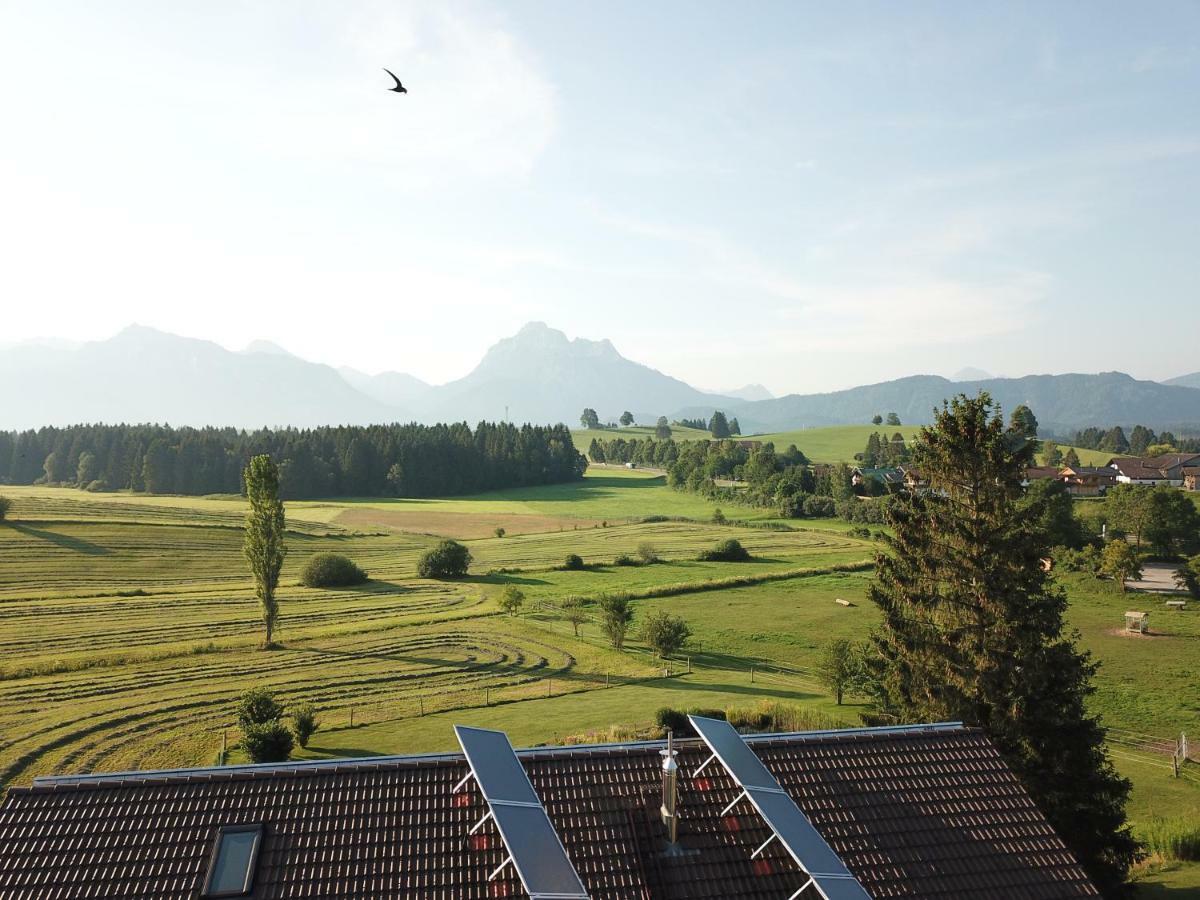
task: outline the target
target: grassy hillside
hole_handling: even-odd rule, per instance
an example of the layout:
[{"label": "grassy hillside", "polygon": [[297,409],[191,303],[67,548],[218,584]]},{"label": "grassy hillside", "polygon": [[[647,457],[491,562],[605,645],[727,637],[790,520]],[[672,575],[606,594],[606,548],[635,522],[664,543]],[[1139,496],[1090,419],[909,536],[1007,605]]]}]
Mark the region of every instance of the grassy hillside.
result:
[{"label": "grassy hillside", "polygon": [[917,432],[917,428],[906,426],[847,425],[796,430],[754,435],[749,439],[773,442],[778,451],[794,443],[813,462],[833,463],[842,462],[855,463],[855,454],[863,453],[871,433],[881,433],[890,436],[898,431],[904,435],[906,441],[911,441]]},{"label": "grassy hillside", "polygon": [[[653,438],[655,434],[655,426],[632,425],[633,426],[610,429],[573,429],[572,435],[576,449],[585,454],[593,439],[610,440],[619,437],[630,439],[640,439]],[[677,441],[692,440],[710,440],[712,436],[708,431],[677,426],[672,426],[672,438]]]}]

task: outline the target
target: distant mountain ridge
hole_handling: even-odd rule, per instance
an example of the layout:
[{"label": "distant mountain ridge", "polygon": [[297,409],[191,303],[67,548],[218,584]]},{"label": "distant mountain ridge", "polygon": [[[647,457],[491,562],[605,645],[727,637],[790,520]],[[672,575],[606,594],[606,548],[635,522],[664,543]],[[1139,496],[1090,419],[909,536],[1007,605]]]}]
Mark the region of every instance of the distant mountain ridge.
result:
[{"label": "distant mountain ridge", "polygon": [[224,425],[250,429],[267,426],[312,426],[326,424],[363,424],[407,418],[403,411],[388,407],[354,389],[334,369],[278,351],[232,352],[210,341],[181,337],[135,324],[105,341],[89,342],[72,349],[23,344],[0,353],[0,427],[10,429],[92,422],[155,422],[176,425]]},{"label": "distant mountain ridge", "polygon": [[1186,375],[1180,376],[1165,381],[1162,383],[1171,386],[1180,386],[1200,389],[1200,371]]},{"label": "distant mountain ridge", "polygon": [[[744,430],[775,431],[801,427],[864,423],[876,415],[896,411],[905,424],[928,424],[934,408],[955,394],[987,391],[1007,412],[1024,403],[1034,411],[1042,428],[1061,435],[1090,425],[1141,424],[1158,429],[1200,429],[1200,390],[1135,379],[1119,371],[1093,374],[1033,375],[1016,378],[997,378],[969,381],[954,381],[934,375],[918,375],[831,393],[786,396],[773,400],[730,405],[725,414],[738,416]],[[689,417],[704,414],[699,406],[681,412]]]},{"label": "distant mountain ridge", "polygon": [[602,421],[614,421],[627,409],[643,424],[662,415],[672,419],[709,417],[717,408],[738,419],[744,433],[869,422],[874,415],[897,412],[906,425],[929,423],[933,408],[952,395],[987,390],[1007,411],[1024,402],[1032,408],[1044,429],[1063,435],[1081,427],[1144,424],[1155,429],[1200,430],[1200,389],[1183,383],[1200,376],[1183,376],[1170,385],[1138,380],[1122,373],[1047,375],[953,381],[939,376],[920,375],[828,393],[762,398],[762,386],[749,385],[734,392],[744,397],[710,393],[622,356],[609,340],[573,339],[539,321],[494,344],[471,373],[444,385],[431,385],[411,375],[392,371],[372,376],[347,367],[338,370],[296,357],[270,341],[257,341],[237,353],[213,343],[133,325],[110,339],[73,346],[45,340],[7,347],[0,355],[0,428],[11,429],[86,422],[157,422],[175,425],[228,425],[244,428],[414,421],[431,422],[497,420],[576,425],[583,407],[595,408]]}]

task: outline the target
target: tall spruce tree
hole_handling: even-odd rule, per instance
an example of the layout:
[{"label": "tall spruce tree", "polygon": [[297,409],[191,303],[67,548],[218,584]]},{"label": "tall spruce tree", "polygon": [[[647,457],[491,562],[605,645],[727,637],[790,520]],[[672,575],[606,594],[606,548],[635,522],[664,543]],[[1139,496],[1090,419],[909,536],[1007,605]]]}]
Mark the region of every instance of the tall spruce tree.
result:
[{"label": "tall spruce tree", "polygon": [[252,457],[244,472],[245,490],[251,508],[246,518],[243,551],[255,581],[255,591],[260,603],[264,629],[263,649],[274,647],[273,638],[278,616],[278,602],[275,594],[285,553],[284,541],[285,521],[283,504],[279,498],[279,469],[269,455],[263,454]]},{"label": "tall spruce tree", "polygon": [[1034,446],[1024,434],[1007,429],[987,393],[971,398],[961,395],[937,412],[934,426],[923,429],[913,449],[916,463],[930,482],[931,490],[893,506],[894,536],[887,551],[876,557],[876,577],[869,594],[883,613],[883,625],[873,638],[881,712],[901,722],[960,720],[984,729],[1050,821],[1106,896],[1118,896],[1139,850],[1126,822],[1125,807],[1131,784],[1117,774],[1105,751],[1103,726],[1085,707],[1097,666],[1064,629],[1065,595],[1039,563],[1049,551],[1039,512],[1017,507],[1023,470],[1033,463]]}]

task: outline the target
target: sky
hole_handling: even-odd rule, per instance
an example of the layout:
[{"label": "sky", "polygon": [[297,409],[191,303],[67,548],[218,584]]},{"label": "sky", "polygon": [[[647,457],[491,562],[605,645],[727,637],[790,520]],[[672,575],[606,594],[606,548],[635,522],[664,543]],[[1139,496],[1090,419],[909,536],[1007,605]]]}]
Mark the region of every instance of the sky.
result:
[{"label": "sky", "polygon": [[[0,343],[44,336],[100,340],[135,322],[236,347],[267,338],[308,359],[370,371],[399,370],[438,384],[466,374],[493,342],[538,319],[577,337],[610,338],[623,354],[710,390],[761,382],[776,394],[834,389],[918,373],[951,374],[967,366],[1002,375],[1118,370],[1158,380],[1200,368],[1200,2],[929,3],[487,2],[0,3]],[[398,73],[410,93],[393,94],[383,65]]]}]

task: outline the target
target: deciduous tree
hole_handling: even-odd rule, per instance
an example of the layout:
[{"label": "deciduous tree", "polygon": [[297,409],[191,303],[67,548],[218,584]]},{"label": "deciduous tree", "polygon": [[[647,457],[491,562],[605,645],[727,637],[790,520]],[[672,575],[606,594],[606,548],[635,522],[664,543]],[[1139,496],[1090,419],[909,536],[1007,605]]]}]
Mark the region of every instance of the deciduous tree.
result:
[{"label": "deciduous tree", "polygon": [[1126,590],[1126,582],[1132,580],[1139,580],[1142,575],[1142,567],[1139,555],[1136,550],[1123,539],[1117,539],[1109,542],[1105,547],[1102,554],[1100,571],[1113,578],[1124,594]]},{"label": "deciduous tree", "polygon": [[835,696],[837,705],[843,704],[844,694],[856,677],[857,669],[857,661],[853,646],[850,641],[843,639],[836,639],[826,644],[818,666],[818,675],[822,683]]},{"label": "deciduous tree", "polygon": [[672,432],[666,416],[660,416],[657,421],[655,431],[655,437],[659,440],[669,440],[672,436]]},{"label": "deciduous tree", "polygon": [[279,498],[279,471],[270,456],[265,454],[252,457],[244,472],[245,490],[251,508],[246,518],[243,552],[255,581],[255,592],[259,601],[264,628],[263,648],[274,647],[273,637],[278,617],[278,603],[275,595],[286,550],[284,544],[285,520],[283,504]]},{"label": "deciduous tree", "polygon": [[691,636],[691,629],[682,618],[662,610],[649,615],[643,620],[640,630],[641,638],[656,651],[661,659],[676,653]]},{"label": "deciduous tree", "polygon": [[624,411],[620,416],[619,421],[622,426],[628,427],[634,423],[634,417],[632,413],[628,411]]},{"label": "deciduous tree", "polygon": [[633,618],[633,612],[631,600],[627,595],[622,594],[602,595],[599,602],[601,617],[601,628],[613,647],[618,650],[622,650],[626,636]]},{"label": "deciduous tree", "polygon": [[572,624],[575,637],[579,637],[579,626],[588,619],[583,598],[576,596],[568,596],[561,601],[560,606],[564,618]]},{"label": "deciduous tree", "polygon": [[525,602],[525,594],[515,585],[510,584],[504,587],[499,600],[500,607],[512,617],[518,612]]},{"label": "deciduous tree", "polygon": [[592,430],[600,428],[600,422],[597,412],[592,408],[585,408],[581,414],[580,421],[583,428]]}]

